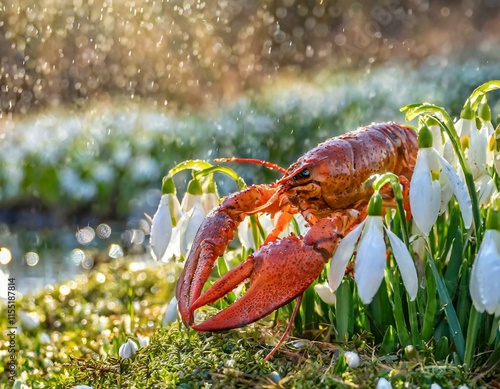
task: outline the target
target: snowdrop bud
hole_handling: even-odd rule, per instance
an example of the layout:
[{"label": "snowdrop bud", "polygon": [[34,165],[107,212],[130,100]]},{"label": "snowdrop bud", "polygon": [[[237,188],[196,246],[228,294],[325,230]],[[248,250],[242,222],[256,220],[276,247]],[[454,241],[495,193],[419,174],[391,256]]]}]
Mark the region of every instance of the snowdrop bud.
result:
[{"label": "snowdrop bud", "polygon": [[382,377],[378,379],[376,389],[392,389],[392,387],[389,381],[386,379]]},{"label": "snowdrop bud", "polygon": [[75,385],[77,386],[73,386],[72,389],[92,389],[92,387],[87,385]]},{"label": "snowdrop bud", "polygon": [[459,389],[468,389],[470,388],[466,385],[460,385],[456,388]]},{"label": "snowdrop bud", "polygon": [[439,384],[435,383],[431,384],[431,385],[430,389],[441,389],[441,386]]},{"label": "snowdrop bud", "polygon": [[138,349],[138,348],[137,344],[130,339],[128,339],[125,343],[120,346],[119,351],[119,356],[124,359],[130,358]]},{"label": "snowdrop bud", "polygon": [[351,368],[355,368],[359,367],[360,363],[360,359],[358,354],[356,352],[352,352],[348,351],[344,353],[344,356],[346,360],[347,365]]},{"label": "snowdrop bud", "polygon": [[281,377],[275,370],[268,375],[268,378],[276,384],[280,382],[282,378]]}]

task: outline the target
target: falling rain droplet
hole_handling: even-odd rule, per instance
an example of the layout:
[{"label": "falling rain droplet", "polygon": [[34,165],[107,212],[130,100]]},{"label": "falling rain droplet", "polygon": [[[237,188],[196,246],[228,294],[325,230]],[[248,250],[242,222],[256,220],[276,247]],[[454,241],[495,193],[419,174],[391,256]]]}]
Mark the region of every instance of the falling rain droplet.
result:
[{"label": "falling rain droplet", "polygon": [[39,255],[35,252],[29,252],[25,254],[24,258],[27,265],[32,267],[37,265],[39,261]]},{"label": "falling rain droplet", "polygon": [[78,243],[83,245],[87,245],[91,243],[94,240],[95,236],[95,231],[89,226],[83,228],[78,230],[76,234],[76,238]]},{"label": "falling rain droplet", "polygon": [[103,224],[98,225],[96,229],[96,233],[99,238],[102,239],[106,239],[110,237],[112,230],[110,226],[106,224],[102,223]]}]

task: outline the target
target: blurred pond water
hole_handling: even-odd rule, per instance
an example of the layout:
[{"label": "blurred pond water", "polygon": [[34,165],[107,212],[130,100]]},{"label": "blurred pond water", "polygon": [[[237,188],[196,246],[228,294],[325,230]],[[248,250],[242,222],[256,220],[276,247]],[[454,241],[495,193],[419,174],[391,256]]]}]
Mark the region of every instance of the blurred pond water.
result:
[{"label": "blurred pond water", "polygon": [[[405,121],[398,108],[408,103],[428,101],[444,106],[458,116],[463,101],[476,86],[489,79],[500,78],[500,70],[497,66],[474,59],[466,62],[452,62],[435,57],[416,68],[396,62],[368,70],[339,73],[321,72],[311,79],[280,82],[258,94],[245,96],[222,108],[205,113],[174,113],[163,108],[142,104],[102,104],[75,111],[61,109],[49,110],[23,117],[11,116],[0,121],[0,269],[16,278],[19,292],[25,293],[89,270],[99,261],[110,261],[125,254],[139,255],[146,260],[151,260],[148,248],[149,221],[147,215],[154,215],[160,196],[161,178],[176,164],[187,159],[209,159],[233,156],[264,159],[286,166],[320,141],[374,121]],[[248,183],[269,182],[278,178],[278,174],[256,166],[231,165]],[[236,190],[234,183],[217,176],[220,195]],[[179,197],[183,194],[188,174],[176,176]],[[492,113],[498,114],[500,107],[495,106]]]}]

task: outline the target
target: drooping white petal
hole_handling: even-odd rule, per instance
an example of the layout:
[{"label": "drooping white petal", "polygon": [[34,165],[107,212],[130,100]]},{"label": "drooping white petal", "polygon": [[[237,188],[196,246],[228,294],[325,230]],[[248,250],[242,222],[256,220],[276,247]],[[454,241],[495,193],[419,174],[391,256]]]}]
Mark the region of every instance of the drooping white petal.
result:
[{"label": "drooping white petal", "polygon": [[494,230],[486,230],[477,256],[472,269],[470,285],[471,296],[477,309],[481,311],[483,307],[490,314],[494,313],[500,305],[500,284],[498,280],[500,277],[500,231]]},{"label": "drooping white petal", "polygon": [[475,130],[471,131],[470,145],[468,150],[466,152],[466,158],[468,162],[474,179],[478,178],[485,173],[486,169],[487,149],[487,144],[488,142],[487,137],[486,129],[482,131]]},{"label": "drooping white petal", "polygon": [[215,208],[219,206],[219,200],[216,194],[214,193],[204,193],[202,194],[201,203],[202,203],[205,214],[206,215],[207,215]]},{"label": "drooping white petal", "polygon": [[205,218],[205,214],[201,202],[195,203],[193,208],[184,215],[179,223],[180,244],[181,254],[186,256],[190,249],[197,232],[201,224]]},{"label": "drooping white petal", "polygon": [[477,128],[474,121],[470,119],[468,119],[460,118],[455,124],[455,128],[459,137],[461,138],[467,136],[471,137],[470,136],[472,130],[477,130]]},{"label": "drooping white petal", "polygon": [[491,198],[496,192],[496,187],[495,183],[491,177],[487,174],[485,174],[476,181],[475,184],[478,195],[479,204],[482,206],[489,204]]},{"label": "drooping white petal", "polygon": [[342,280],[348,263],[353,253],[355,245],[360,235],[365,222],[365,220],[343,238],[337,248],[330,263],[330,268],[328,278],[329,285],[332,291],[336,291]]},{"label": "drooping white petal", "polygon": [[457,173],[449,163],[442,157],[438,155],[442,168],[442,169],[446,176],[459,205],[462,215],[465,227],[468,228],[472,225],[472,210],[471,199],[466,186],[464,182],[460,178]]},{"label": "drooping white petal", "polygon": [[181,208],[184,213],[186,213],[192,209],[194,208],[195,204],[199,203],[200,205],[202,200],[202,195],[195,195],[188,192],[186,192],[183,197],[181,203]]},{"label": "drooping white petal", "polygon": [[386,264],[386,247],[383,235],[382,216],[368,216],[365,221],[365,225],[358,246],[355,265],[355,279],[358,289],[358,294],[364,304],[369,304],[379,288],[384,277],[384,272]]},{"label": "drooping white petal", "polygon": [[250,226],[250,218],[247,218],[240,223],[237,229],[237,232],[238,238],[243,246],[248,249],[252,249],[255,251],[256,249],[254,240],[252,230]]},{"label": "drooping white petal", "polygon": [[173,258],[178,258],[181,256],[180,241],[179,225],[175,227],[174,227],[172,232],[172,236],[165,252],[162,258],[161,259],[162,262],[168,262]]},{"label": "drooping white petal", "polygon": [[314,289],[321,299],[322,300],[326,303],[330,305],[335,305],[336,303],[336,296],[335,294],[329,286],[327,282],[325,282],[321,284],[315,284]]},{"label": "drooping white petal", "polygon": [[178,301],[176,297],[174,296],[169,303],[167,307],[164,315],[162,319],[162,325],[164,326],[173,322],[177,320],[179,316],[178,313]]},{"label": "drooping white petal", "polygon": [[389,239],[393,253],[401,274],[403,282],[412,302],[415,299],[418,291],[418,278],[414,262],[406,246],[397,235],[396,236],[393,232],[386,228],[386,233]]},{"label": "drooping white petal", "polygon": [[428,148],[418,150],[416,163],[410,184],[410,204],[412,211],[414,221],[422,232],[426,235],[428,235],[433,225],[437,219],[440,207],[441,189],[438,181],[433,181],[428,161],[428,155],[432,149]]},{"label": "drooping white petal", "polygon": [[173,225],[169,206],[170,196],[169,194],[164,194],[161,198],[156,212],[153,218],[150,234],[150,243],[152,256],[155,260],[159,260],[163,257],[171,238]]}]

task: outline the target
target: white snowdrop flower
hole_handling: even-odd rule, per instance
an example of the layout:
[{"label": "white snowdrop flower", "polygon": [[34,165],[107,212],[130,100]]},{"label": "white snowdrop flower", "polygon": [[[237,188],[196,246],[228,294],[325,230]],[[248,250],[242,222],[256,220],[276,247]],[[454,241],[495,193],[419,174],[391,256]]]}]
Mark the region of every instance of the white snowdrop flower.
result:
[{"label": "white snowdrop flower", "polygon": [[173,194],[162,194],[156,213],[153,217],[150,234],[150,243],[152,255],[155,260],[161,260],[167,248],[172,236],[173,228],[171,209],[173,203],[178,202],[177,197]]},{"label": "white snowdrop flower", "polygon": [[[329,286],[333,292],[339,287],[349,261],[354,251],[356,243],[359,239],[356,257],[355,270],[355,280],[358,287],[358,293],[363,303],[368,304],[372,301],[382,282],[386,265],[386,247],[384,239],[384,229],[382,216],[368,215],[364,222],[351,231],[340,243],[331,261],[329,276]],[[416,270],[411,256],[403,242],[393,233],[389,230],[385,229],[391,245],[393,254],[402,276],[403,282],[412,302],[415,298],[418,290],[418,280]]]},{"label": "white snowdrop flower", "polygon": [[123,359],[126,359],[131,357],[138,349],[138,348],[137,344],[130,339],[128,339],[125,343],[120,346],[118,355]]},{"label": "white snowdrop flower", "polygon": [[182,255],[186,257],[190,249],[197,232],[200,226],[205,218],[205,214],[201,202],[197,202],[189,211],[182,216],[177,227],[178,227],[179,238],[180,244],[180,251]]},{"label": "white snowdrop flower", "polygon": [[475,181],[476,189],[478,193],[478,200],[480,206],[485,206],[489,203],[491,198],[497,193],[496,185],[492,177],[487,174],[485,174]]},{"label": "white snowdrop flower", "polygon": [[432,143],[432,136],[427,127],[422,127],[419,133],[419,149],[415,166],[410,185],[410,204],[412,211],[414,221],[423,234],[428,235],[432,227],[436,221],[440,211],[444,210],[449,199],[449,188],[453,192],[459,205],[466,228],[470,227],[472,223],[472,211],[471,200],[465,184],[460,178],[452,166],[429,145]]},{"label": "white snowdrop flower", "polygon": [[392,386],[390,382],[386,379],[382,377],[380,378],[379,378],[377,382],[376,389],[392,389]]},{"label": "white snowdrop flower", "polygon": [[178,312],[178,302],[176,297],[174,296],[169,303],[162,319],[162,326],[175,322],[178,318],[179,317]]},{"label": "white snowdrop flower", "polygon": [[75,385],[77,386],[73,386],[72,389],[92,389],[92,386],[84,385]]},{"label": "white snowdrop flower", "polygon": [[328,284],[328,282],[325,282],[321,284],[315,284],[314,289],[321,299],[322,300],[326,303],[330,305],[335,305],[336,303],[336,296]]},{"label": "white snowdrop flower", "polygon": [[500,284],[497,279],[500,279],[500,231],[493,229],[486,229],[480,248],[472,268],[470,283],[470,289],[471,297],[477,310],[480,312],[486,311],[491,314],[500,314]]},{"label": "white snowdrop flower", "polygon": [[346,351],[344,354],[344,356],[346,360],[347,365],[351,368],[355,368],[359,367],[360,363],[360,359],[358,354],[356,352]]},{"label": "white snowdrop flower", "polygon": [[436,383],[432,383],[430,389],[441,389],[441,386],[440,385]]}]

